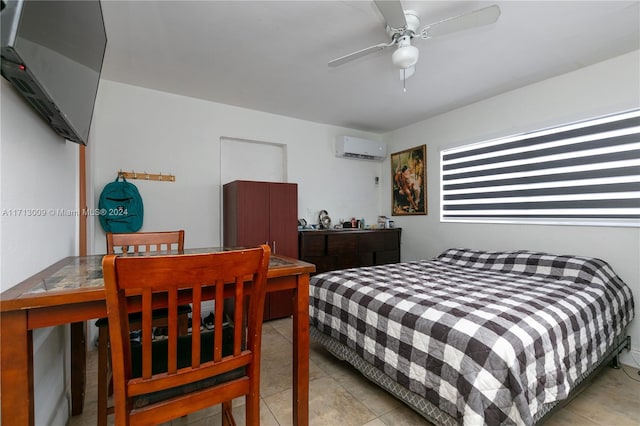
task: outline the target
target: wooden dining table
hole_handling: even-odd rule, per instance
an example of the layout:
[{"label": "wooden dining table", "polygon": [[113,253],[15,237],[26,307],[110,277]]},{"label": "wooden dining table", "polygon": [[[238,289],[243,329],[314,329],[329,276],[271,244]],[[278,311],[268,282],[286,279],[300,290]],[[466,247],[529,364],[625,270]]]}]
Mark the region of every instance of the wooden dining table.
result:
[{"label": "wooden dining table", "polygon": [[[103,255],[66,257],[0,294],[0,360],[1,420],[4,425],[34,425],[33,329],[66,324],[71,324],[71,367],[72,415],[80,414],[83,410],[86,370],[86,354],[85,325],[88,320],[107,316],[101,262]],[[309,275],[315,271],[315,265],[279,255],[272,255],[267,276],[267,292],[291,289],[295,291],[292,299],[293,309],[293,424],[303,426],[308,425],[309,365]],[[185,249],[184,254],[223,251],[229,248],[212,247],[197,249]]]}]

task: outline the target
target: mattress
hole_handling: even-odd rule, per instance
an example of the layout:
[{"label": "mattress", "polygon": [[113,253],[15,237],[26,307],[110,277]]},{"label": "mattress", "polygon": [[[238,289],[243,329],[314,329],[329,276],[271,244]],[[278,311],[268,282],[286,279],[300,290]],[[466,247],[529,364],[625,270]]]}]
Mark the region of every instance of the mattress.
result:
[{"label": "mattress", "polygon": [[314,334],[332,340],[392,383],[397,390],[404,390],[413,398],[423,398],[424,406],[432,408],[443,415],[435,419],[436,423],[487,424],[533,424],[552,404],[567,398],[572,389],[607,355],[634,315],[633,299],[630,290],[605,261],[592,258],[554,255],[527,251],[493,252],[464,249],[449,249],[435,259],[329,272],[312,277],[310,284],[310,316]]}]

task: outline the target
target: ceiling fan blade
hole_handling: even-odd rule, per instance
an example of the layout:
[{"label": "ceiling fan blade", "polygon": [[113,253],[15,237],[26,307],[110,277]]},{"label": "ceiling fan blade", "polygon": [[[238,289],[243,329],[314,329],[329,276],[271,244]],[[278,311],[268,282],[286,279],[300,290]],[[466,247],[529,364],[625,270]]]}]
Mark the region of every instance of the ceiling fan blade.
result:
[{"label": "ceiling fan blade", "polygon": [[383,43],[368,47],[352,53],[343,56],[333,60],[328,63],[329,67],[336,67],[341,65],[345,63],[356,59],[371,53],[378,51],[395,44],[395,41],[390,43]]},{"label": "ceiling fan blade", "polygon": [[376,0],[375,3],[385,19],[387,25],[394,29],[399,29],[407,27],[407,23],[404,12],[403,7],[400,1],[396,0]]},{"label": "ceiling fan blade", "polygon": [[433,38],[472,28],[491,24],[497,21],[501,13],[500,9],[498,5],[493,5],[464,14],[453,17],[425,26],[421,33],[422,38]]}]

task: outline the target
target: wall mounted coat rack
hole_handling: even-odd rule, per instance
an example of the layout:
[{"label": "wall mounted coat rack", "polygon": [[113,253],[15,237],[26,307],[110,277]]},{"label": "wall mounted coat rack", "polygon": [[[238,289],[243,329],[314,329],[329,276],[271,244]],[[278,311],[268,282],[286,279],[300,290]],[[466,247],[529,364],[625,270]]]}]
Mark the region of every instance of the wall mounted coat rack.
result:
[{"label": "wall mounted coat rack", "polygon": [[155,174],[151,174],[144,172],[140,173],[133,171],[126,171],[118,170],[118,177],[128,179],[140,179],[145,180],[164,181],[175,182],[176,179],[174,175],[170,174],[161,174],[163,173]]}]

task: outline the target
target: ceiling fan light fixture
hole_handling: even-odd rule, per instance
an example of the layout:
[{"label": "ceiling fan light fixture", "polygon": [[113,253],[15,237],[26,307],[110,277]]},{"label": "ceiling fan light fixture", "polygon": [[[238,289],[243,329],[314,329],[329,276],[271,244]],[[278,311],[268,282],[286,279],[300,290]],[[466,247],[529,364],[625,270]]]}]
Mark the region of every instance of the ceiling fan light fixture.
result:
[{"label": "ceiling fan light fixture", "polygon": [[414,46],[408,45],[403,46],[399,46],[393,54],[392,57],[392,61],[395,67],[402,69],[406,69],[413,66],[417,63],[419,56],[419,50]]}]

